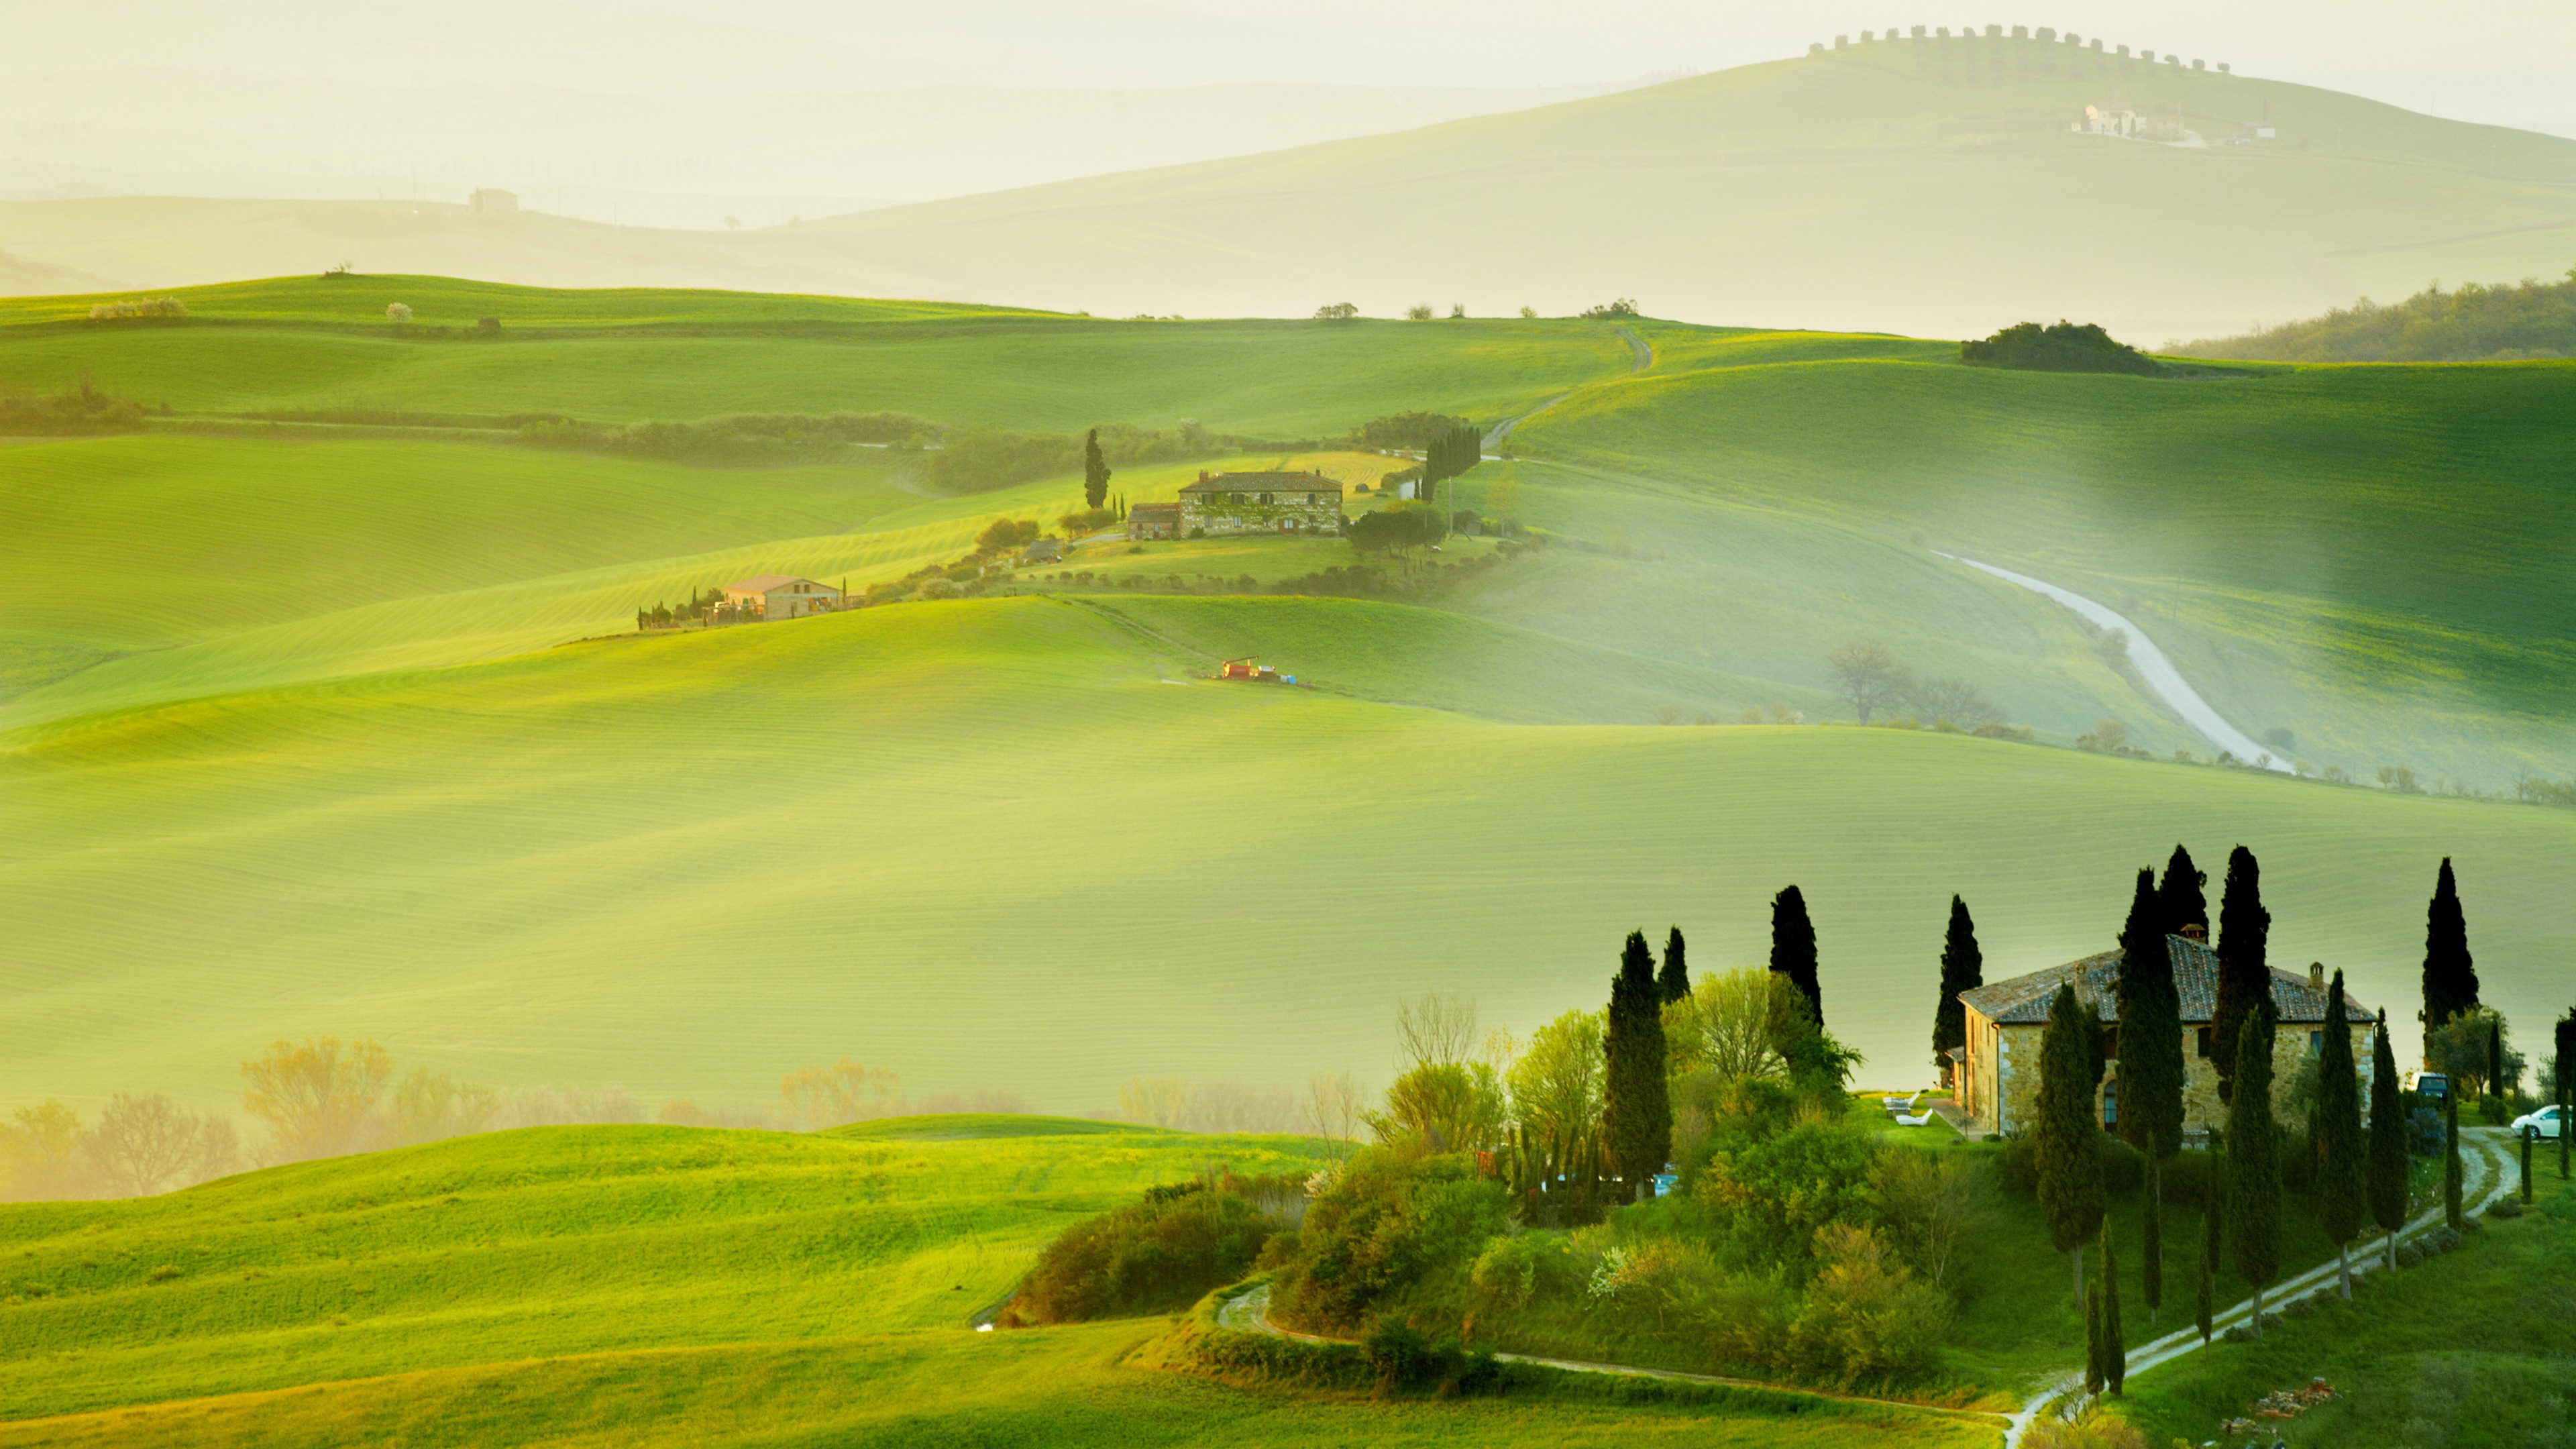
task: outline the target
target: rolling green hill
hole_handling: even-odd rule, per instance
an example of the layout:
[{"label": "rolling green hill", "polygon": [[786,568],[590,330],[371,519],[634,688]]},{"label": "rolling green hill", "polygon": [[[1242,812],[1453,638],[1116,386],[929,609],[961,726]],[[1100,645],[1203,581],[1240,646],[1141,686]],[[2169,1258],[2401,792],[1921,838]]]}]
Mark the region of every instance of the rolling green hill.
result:
[{"label": "rolling green hill", "polygon": [[[1107,314],[1300,316],[1342,299],[1384,316],[1417,301],[1503,316],[1526,304],[1556,315],[1620,294],[1691,320],[1976,335],[2024,318],[2097,320],[2141,341],[2234,333],[2253,321],[2316,313],[2360,295],[2406,296],[2430,278],[2559,276],[2576,254],[2576,141],[2431,117],[2287,81],[2142,66],[2029,41],[1876,43],[1515,113],[1258,155],[1077,180],[736,234],[669,232],[410,204],[111,199],[0,205],[0,232],[21,259],[151,288],[355,262],[362,272],[467,274],[562,286],[688,286],[983,299]],[[2170,145],[2068,133],[2088,104],[2117,102],[2172,117],[2195,144]]]},{"label": "rolling green hill", "polygon": [[[2186,839],[2204,856],[2244,841],[2264,856],[2276,955],[2348,966],[2365,1001],[2411,1001],[2423,898],[2437,857],[2459,861],[2489,998],[2528,1020],[2551,1008],[2548,966],[2575,925],[2557,883],[2576,862],[2576,835],[2559,812],[2424,799],[1940,736],[1833,728],[1520,727],[1325,692],[1191,682],[1204,663],[1074,603],[1025,598],[895,607],[787,625],[585,645],[497,663],[278,688],[19,730],[0,762],[0,833],[13,912],[9,1009],[50,1029],[11,1057],[0,1090],[19,1098],[152,1086],[221,1101],[241,1060],[278,1035],[363,1034],[466,1080],[622,1082],[645,1096],[757,1101],[786,1068],[847,1053],[901,1070],[910,1091],[999,1090],[1062,1107],[1098,1107],[1135,1074],[1295,1082],[1314,1069],[1381,1070],[1395,997],[1458,990],[1520,1030],[1592,998],[1623,930],[1678,920],[1708,964],[1760,959],[1770,893],[1795,880],[1818,913],[1834,1026],[1901,1081],[1921,1055],[1931,959],[1950,892],[1968,895],[1996,976],[2082,955],[2115,928],[2126,870]],[[1291,636],[1311,602],[1270,600]],[[1494,658],[1468,655],[1444,664],[1483,680]]]},{"label": "rolling green hill", "polygon": [[288,1445],[351,1439],[394,1445],[766,1444],[862,1438],[871,1443],[1203,1444],[1219,1433],[1255,1442],[1572,1444],[1643,1435],[1754,1449],[1818,1449],[1858,1430],[1880,1442],[1966,1448],[1990,1433],[1952,1418],[1781,1395],[1745,1397],[1724,1409],[1582,1398],[1383,1403],[1240,1389],[1136,1366],[1132,1355],[1167,1328],[1162,1319],[977,1334],[971,1318],[999,1302],[1042,1245],[1073,1221],[1222,1162],[1244,1172],[1301,1171],[1321,1163],[1316,1142],[1282,1137],[1215,1137],[1028,1118],[911,1118],[813,1136],[636,1126],[530,1129],[248,1175],[153,1200],[0,1208],[8,1264],[0,1304],[0,1443]]}]

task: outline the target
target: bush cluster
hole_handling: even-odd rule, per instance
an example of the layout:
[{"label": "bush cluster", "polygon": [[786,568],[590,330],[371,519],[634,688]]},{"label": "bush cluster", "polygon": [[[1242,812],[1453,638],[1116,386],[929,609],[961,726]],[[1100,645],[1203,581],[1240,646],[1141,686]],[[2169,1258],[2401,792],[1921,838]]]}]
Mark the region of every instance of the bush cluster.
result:
[{"label": "bush cluster", "polygon": [[1960,359],[1969,365],[2043,371],[2113,373],[2153,376],[2167,371],[2160,363],[2113,339],[2097,324],[2072,324],[2062,320],[2051,327],[2029,321],[2006,328],[1986,339],[1961,343]]},{"label": "bush cluster", "polygon": [[1074,1322],[1109,1316],[1167,1311],[1184,1307],[1217,1287],[1242,1277],[1284,1222],[1261,1202],[1276,1196],[1280,1183],[1219,1173],[1204,1180],[1149,1188],[1142,1200],[1080,1224],[1049,1244],[1000,1320],[1009,1326]]}]

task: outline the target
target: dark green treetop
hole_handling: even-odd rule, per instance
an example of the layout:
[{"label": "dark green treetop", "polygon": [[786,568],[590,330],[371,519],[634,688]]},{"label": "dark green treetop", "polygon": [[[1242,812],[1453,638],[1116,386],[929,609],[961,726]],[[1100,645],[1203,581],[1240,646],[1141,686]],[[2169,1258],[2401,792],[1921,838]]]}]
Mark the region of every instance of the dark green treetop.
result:
[{"label": "dark green treetop", "polygon": [[2238,845],[2231,854],[2224,883],[2216,951],[2219,967],[2212,1023],[2213,1061],[2218,1071],[2220,1098],[2231,1101],[2236,1068],[2240,1060],[2239,1037],[2248,1019],[2256,1021],[2268,1072],[2272,1027],[2272,999],[2267,957],[2269,914],[2261,900],[2258,862],[2248,848]]},{"label": "dark green treetop", "polygon": [[1112,475],[1098,442],[1096,428],[1086,433],[1084,445],[1084,494],[1087,508],[1097,509],[1103,506],[1107,495],[1107,485]]},{"label": "dark green treetop", "polygon": [[2439,868],[2436,889],[2428,907],[2428,925],[2422,977],[2423,1023],[2428,1035],[2460,1013],[2479,1006],[2479,983],[2467,941],[2464,914],[2459,898],[2451,860],[2445,856]]},{"label": "dark green treetop", "polygon": [[1667,1005],[1689,997],[1691,988],[1685,954],[1685,939],[1677,925],[1670,929],[1657,982],[1660,1000]]},{"label": "dark green treetop", "polygon": [[1962,898],[1954,894],[1940,962],[1940,983],[1932,1042],[1935,1069],[1945,1069],[1952,1065],[1948,1053],[1965,1045],[1964,1008],[1958,999],[1960,993],[1982,986],[1982,958],[1970,914]]},{"label": "dark green treetop", "polygon": [[2158,894],[2163,908],[2166,931],[2179,934],[2186,925],[2199,924],[2205,933],[2209,922],[2203,887],[2206,881],[2205,873],[2197,870],[2187,850],[2178,842],[2169,858]]},{"label": "dark green treetop", "polygon": [[2381,1011],[2374,1036],[2366,1188],[2366,1200],[2372,1222],[2391,1234],[2402,1228],[2406,1220],[2408,1171],[2405,1110],[2402,1106],[2385,1011]]},{"label": "dark green treetop", "polygon": [[2329,1242],[2340,1248],[2357,1236],[2368,1219],[2368,1149],[2364,1136],[2358,1077],[2352,1053],[2343,973],[2338,969],[2332,979],[2318,1059],[2313,1148],[2317,1156],[2309,1198],[2316,1221]]},{"label": "dark green treetop", "polygon": [[2096,1030],[2092,1013],[2080,1008],[2071,984],[2063,985],[2053,1002],[2041,1043],[2041,1083],[2034,1136],[2038,1169],[2037,1196],[2057,1250],[2074,1253],[2097,1231],[2104,1212],[2104,1185],[2099,1147],[2100,1129],[2095,1119],[2091,1037]]},{"label": "dark green treetop", "polygon": [[1793,884],[1779,892],[1772,904],[1772,936],[1769,970],[1787,977],[1806,1000],[1809,1017],[1819,1027],[1825,1022],[1821,1009],[1817,939],[1800,889]]},{"label": "dark green treetop", "polygon": [[2168,949],[2164,910],[2151,869],[2138,871],[2129,913],[2121,933],[2122,965],[2116,990],[2118,1038],[2120,1135],[2149,1158],[2160,1161],[2179,1151],[2183,1117],[2184,1066],[2179,997]]},{"label": "dark green treetop", "polygon": [[1666,1070],[1667,1056],[1653,956],[1641,932],[1631,932],[1625,942],[1618,971],[1613,977],[1604,1038],[1606,1065],[1603,1120],[1610,1156],[1618,1163],[1631,1200],[1639,1197],[1670,1157],[1671,1121]]}]

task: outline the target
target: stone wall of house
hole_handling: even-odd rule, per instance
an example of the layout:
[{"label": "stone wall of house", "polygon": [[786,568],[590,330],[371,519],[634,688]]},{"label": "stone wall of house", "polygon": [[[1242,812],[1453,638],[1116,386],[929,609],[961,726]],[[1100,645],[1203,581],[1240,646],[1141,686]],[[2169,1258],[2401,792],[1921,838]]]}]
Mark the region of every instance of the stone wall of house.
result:
[{"label": "stone wall of house", "polygon": [[1343,525],[1339,495],[1333,492],[1249,490],[1236,492],[1183,493],[1181,534],[1185,536],[1261,533],[1340,534]]},{"label": "stone wall of house", "polygon": [[[1991,1129],[2014,1133],[2029,1131],[2037,1119],[2043,1024],[2010,1024],[1993,1027],[1997,1042],[1990,1089],[1984,1081],[1979,1082],[1979,1105],[2002,1104],[2000,1120],[1989,1110],[1980,1110],[1979,1120]],[[2197,1027],[2184,1027],[2185,1072],[2185,1132],[2196,1133],[2224,1123],[2225,1109],[2217,1095],[2218,1075],[2212,1060],[2196,1055]],[[2311,1034],[2322,1029],[2317,1023],[2282,1023],[2275,1032],[2273,1091],[2276,1114],[2286,1112],[2291,1087],[2305,1057],[2312,1051]],[[2365,1104],[2371,1084],[2374,1023],[2354,1023],[2349,1026]],[[2097,1089],[2093,1112],[2099,1121],[2102,1102]],[[2116,1059],[2106,1071],[2106,1079],[2118,1075]]]}]

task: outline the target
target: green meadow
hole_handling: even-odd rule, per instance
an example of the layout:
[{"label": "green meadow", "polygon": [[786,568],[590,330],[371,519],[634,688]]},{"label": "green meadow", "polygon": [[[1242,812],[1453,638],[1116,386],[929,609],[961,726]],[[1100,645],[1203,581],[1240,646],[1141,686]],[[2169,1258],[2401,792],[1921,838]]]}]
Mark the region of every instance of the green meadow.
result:
[{"label": "green meadow", "polygon": [[0,1209],[0,1443],[107,1444],[145,1440],[249,1446],[347,1440],[414,1446],[831,1442],[1108,1444],[1205,1443],[1218,1436],[1325,1443],[1587,1443],[1604,1437],[1768,1449],[1846,1442],[1855,1430],[1907,1445],[1982,1445],[1991,1433],[1938,1416],[1776,1395],[1712,1410],[1621,1394],[1435,1403],[1257,1392],[1137,1365],[1134,1357],[1167,1326],[1150,1319],[989,1334],[972,1331],[1054,1234],[1084,1216],[1221,1163],[1245,1172],[1299,1171],[1323,1161],[1307,1139],[1207,1136],[1048,1119],[947,1117],[886,1120],[813,1135],[654,1127],[528,1129],[237,1177],[153,1200]]}]

